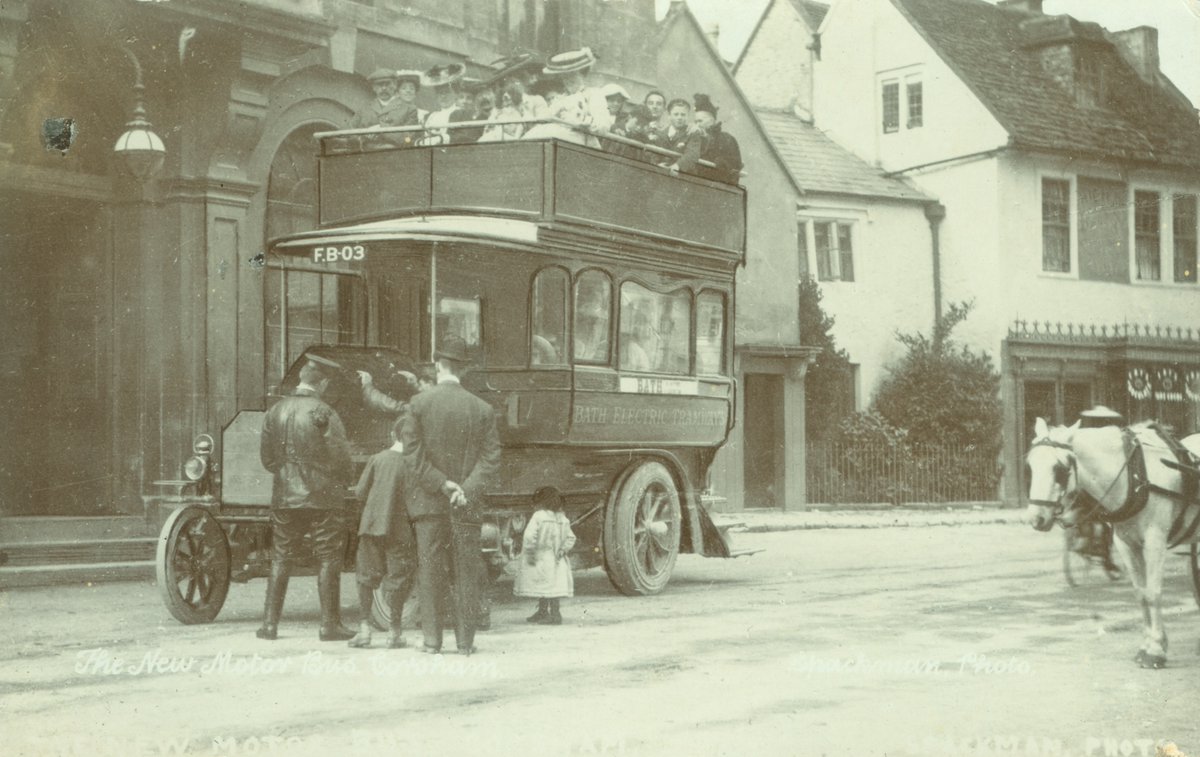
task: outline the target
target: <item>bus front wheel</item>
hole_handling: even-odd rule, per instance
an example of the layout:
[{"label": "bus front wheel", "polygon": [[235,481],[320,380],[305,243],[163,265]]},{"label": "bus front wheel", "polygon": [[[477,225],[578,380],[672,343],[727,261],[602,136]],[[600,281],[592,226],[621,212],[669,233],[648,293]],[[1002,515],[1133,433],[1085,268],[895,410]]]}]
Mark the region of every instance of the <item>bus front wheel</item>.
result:
[{"label": "bus front wheel", "polygon": [[670,471],[660,462],[644,462],[626,475],[611,500],[606,515],[603,540],[606,571],[615,588],[627,595],[648,595],[660,592],[669,582],[679,550],[681,527],[681,505],[678,491]]}]

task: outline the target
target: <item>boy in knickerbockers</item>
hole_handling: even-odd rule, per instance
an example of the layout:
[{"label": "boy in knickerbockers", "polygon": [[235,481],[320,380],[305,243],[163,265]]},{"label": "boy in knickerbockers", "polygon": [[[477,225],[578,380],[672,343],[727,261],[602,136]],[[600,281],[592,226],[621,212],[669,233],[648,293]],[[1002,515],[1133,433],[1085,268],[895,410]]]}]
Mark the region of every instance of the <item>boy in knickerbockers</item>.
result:
[{"label": "boy in knickerbockers", "polygon": [[356,496],[366,502],[360,521],[356,569],[359,597],[363,615],[357,635],[348,642],[350,647],[365,648],[371,645],[371,616],[375,590],[382,588],[390,613],[390,633],[387,646],[392,649],[405,647],[401,623],[404,604],[413,586],[416,568],[415,538],[406,511],[405,496],[412,483],[409,463],[403,454],[404,448],[400,436],[406,414],[402,413],[393,426],[391,434],[392,446],[374,455],[365,468],[355,490]]}]

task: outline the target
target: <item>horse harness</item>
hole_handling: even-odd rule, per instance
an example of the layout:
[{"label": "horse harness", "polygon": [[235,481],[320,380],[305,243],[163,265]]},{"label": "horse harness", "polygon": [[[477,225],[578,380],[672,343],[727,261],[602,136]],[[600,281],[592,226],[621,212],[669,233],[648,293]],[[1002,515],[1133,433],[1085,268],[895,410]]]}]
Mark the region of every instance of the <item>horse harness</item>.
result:
[{"label": "horse harness", "polygon": [[[1167,489],[1149,481],[1146,466],[1143,446],[1131,429],[1122,428],[1122,439],[1125,452],[1125,463],[1117,473],[1100,499],[1092,498],[1091,510],[1083,515],[1114,524],[1136,517],[1146,507],[1151,492],[1173,499],[1183,504],[1173,522],[1168,535],[1168,548],[1172,549],[1190,541],[1200,527],[1200,500],[1197,496],[1197,486],[1200,479],[1200,470],[1192,466],[1189,452],[1160,426],[1151,423],[1150,428],[1160,437],[1176,457],[1177,461],[1162,459],[1164,464],[1180,471],[1183,481],[1183,492],[1178,492]],[[1127,469],[1128,473],[1127,494],[1121,507],[1111,512],[1103,508],[1100,501],[1105,497]],[[1070,445],[1046,439],[1034,444],[1072,450]],[[1187,514],[1193,505],[1196,511],[1188,524]],[[1075,455],[1070,458],[1072,469],[1076,467]],[[1032,504],[1058,504],[1031,500]]]}]

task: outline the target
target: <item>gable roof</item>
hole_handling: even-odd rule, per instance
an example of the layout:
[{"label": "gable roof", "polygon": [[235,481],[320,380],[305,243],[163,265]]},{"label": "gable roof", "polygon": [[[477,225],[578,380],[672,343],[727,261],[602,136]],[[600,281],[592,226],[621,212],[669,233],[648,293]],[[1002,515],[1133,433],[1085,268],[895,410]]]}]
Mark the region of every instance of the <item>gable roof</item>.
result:
[{"label": "gable roof", "polygon": [[837,144],[816,127],[791,113],[774,111],[760,110],[756,113],[794,176],[802,178],[802,188],[807,193],[828,193],[929,203],[932,199],[901,179],[889,177]]},{"label": "gable roof", "polygon": [[823,20],[830,7],[828,4],[817,2],[814,0],[790,0],[791,5],[806,22],[813,33],[818,31]]},{"label": "gable roof", "polygon": [[758,33],[776,2],[788,2],[808,27],[811,32],[816,33],[830,6],[815,0],[769,0],[764,7],[755,25],[743,46],[736,61],[732,66],[732,70],[736,73]]},{"label": "gable roof", "polygon": [[688,24],[704,43],[714,64],[738,99],[738,103],[750,122],[760,134],[797,193],[802,193],[801,185],[785,160],[734,77],[731,68],[727,66],[708,34],[705,33],[700,24],[685,2],[672,2],[669,11],[660,23],[655,46],[660,47],[671,27],[680,20]]},{"label": "gable roof", "polygon": [[992,5],[982,0],[890,0],[1009,133],[1012,146],[1112,159],[1200,169],[1200,122],[1194,109],[1186,107],[1167,87],[1153,85],[1140,78],[1107,36],[1092,47],[1106,77],[1107,101],[1102,108],[1083,107],[1043,69],[1038,51],[1025,47],[1027,37],[1021,22],[1041,15]]}]

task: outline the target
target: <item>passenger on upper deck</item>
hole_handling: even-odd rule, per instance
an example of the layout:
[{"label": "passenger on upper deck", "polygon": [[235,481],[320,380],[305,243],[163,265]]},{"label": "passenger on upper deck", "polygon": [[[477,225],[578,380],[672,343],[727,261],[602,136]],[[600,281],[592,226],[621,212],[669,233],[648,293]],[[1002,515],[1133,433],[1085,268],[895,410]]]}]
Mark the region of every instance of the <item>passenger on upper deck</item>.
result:
[{"label": "passenger on upper deck", "polygon": [[[491,120],[499,122],[508,121],[513,121],[523,118],[522,107],[525,96],[518,84],[512,83],[503,89],[500,95],[500,108],[494,112]],[[527,127],[521,123],[497,123],[487,127],[478,141],[483,142],[505,141],[519,139]]]},{"label": "passenger on upper deck", "polygon": [[560,53],[550,58],[543,70],[543,76],[560,78],[567,94],[552,110],[563,115],[558,116],[574,125],[583,127],[597,133],[608,131],[612,125],[612,118],[605,98],[597,88],[588,85],[587,77],[596,59],[590,48],[585,47],[580,50]]},{"label": "passenger on upper deck", "polygon": [[644,97],[643,104],[647,109],[651,120],[647,128],[648,132],[658,132],[665,131],[669,124],[667,113],[667,98],[660,90],[652,90]]},{"label": "passenger on upper deck", "polygon": [[[722,131],[720,123],[716,121],[717,109],[706,94],[696,93],[695,97],[695,124],[698,128],[698,133],[688,137],[686,148],[678,161],[670,167],[673,172],[678,171],[695,174],[729,184],[738,184],[742,163],[739,146],[735,138]],[[698,165],[699,159],[713,162],[715,169]]]},{"label": "passenger on upper deck", "polygon": [[[668,127],[661,132],[661,141],[657,145],[682,154],[686,147],[688,136],[695,128],[691,121],[691,106],[685,99],[675,99],[670,102],[668,109]],[[670,165],[669,161],[663,165]]]},{"label": "passenger on upper deck", "polygon": [[[495,62],[503,65],[500,70],[488,81],[499,86],[500,93],[516,89],[520,96],[513,98],[521,118],[535,119],[548,117],[548,108],[546,99],[534,91],[537,83],[537,72],[541,71],[544,64],[531,54],[522,54]],[[501,101],[501,108],[505,107]]]},{"label": "passenger on upper deck", "polygon": [[605,98],[607,111],[613,119],[613,124],[612,128],[617,128],[619,124],[619,115],[625,104],[631,99],[625,89],[616,83],[609,83],[600,88],[600,92]]},{"label": "passenger on upper deck", "polygon": [[424,124],[427,128],[425,135],[419,142],[423,145],[439,145],[472,140],[467,140],[445,128],[451,123],[472,120],[473,114],[460,106],[460,89],[458,83],[463,77],[465,70],[464,64],[452,63],[433,67],[423,74],[424,86],[435,88],[439,109],[429,114]]},{"label": "passenger on upper deck", "polygon": [[402,120],[407,119],[415,107],[398,96],[399,79],[395,70],[383,68],[378,68],[368,78],[376,99],[355,113],[351,124],[351,128],[365,128],[373,126],[398,126]]}]

